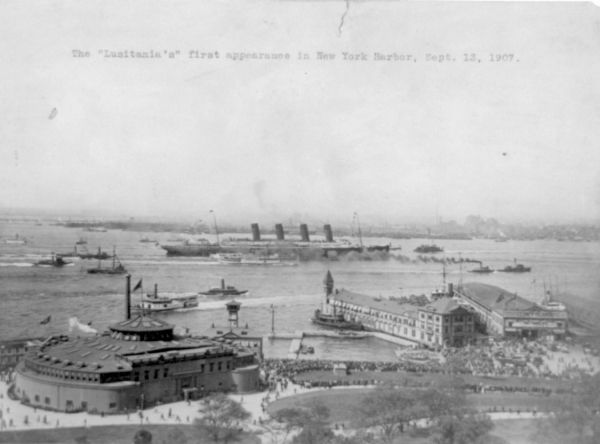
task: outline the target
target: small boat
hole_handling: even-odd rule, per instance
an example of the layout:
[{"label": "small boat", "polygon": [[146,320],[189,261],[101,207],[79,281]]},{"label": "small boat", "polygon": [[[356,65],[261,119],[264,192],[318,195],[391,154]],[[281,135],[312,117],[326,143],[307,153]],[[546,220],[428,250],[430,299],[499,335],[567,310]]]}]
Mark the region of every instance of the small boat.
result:
[{"label": "small boat", "polygon": [[85,238],[81,238],[79,239],[74,243],[77,245],[85,245],[87,244],[87,240]]},{"label": "small boat", "polygon": [[239,253],[229,253],[231,254],[223,253],[219,253],[215,254],[210,254],[210,258],[217,260],[220,264],[235,265],[239,265],[242,263],[242,259],[243,255]]},{"label": "small boat", "polygon": [[141,241],[138,242],[145,243],[152,243],[157,244],[158,242],[157,240],[148,238],[149,237],[145,237],[139,240]]},{"label": "small boat", "polygon": [[434,244],[428,245],[423,244],[414,249],[414,252],[421,253],[435,253],[444,252],[443,248],[438,246]]},{"label": "small boat", "polygon": [[112,256],[107,253],[101,250],[101,247],[98,247],[98,249],[97,253],[81,253],[77,254],[79,258],[84,259],[90,259],[105,260],[110,258]]},{"label": "small boat", "polygon": [[34,264],[36,266],[44,266],[61,267],[67,265],[72,264],[72,262],[65,261],[62,257],[53,253],[52,254],[50,259],[44,259],[39,261]]},{"label": "small boat", "polygon": [[515,258],[513,266],[507,266],[502,269],[501,269],[497,271],[506,272],[518,273],[525,272],[529,272],[531,271],[531,267],[527,267],[522,264],[518,264]]},{"label": "small boat", "polygon": [[27,243],[27,239],[19,236],[19,234],[16,234],[14,238],[7,239],[6,238],[4,242],[7,244],[16,245],[23,245]]},{"label": "small boat", "polygon": [[206,291],[199,292],[200,294],[208,296],[218,296],[222,297],[227,296],[236,296],[246,294],[249,290],[239,290],[232,286],[226,286],[224,279],[221,279],[221,287],[213,287]]},{"label": "small boat", "polygon": [[336,314],[338,313],[330,314],[323,313],[320,309],[315,310],[313,318],[311,318],[312,322],[316,324],[324,327],[348,330],[363,330],[363,326],[360,322],[348,321],[344,319],[343,314]]},{"label": "small boat", "polygon": [[475,269],[469,270],[470,272],[475,273],[485,274],[494,272],[495,270],[490,268],[489,266],[484,266],[480,265],[480,267]]},{"label": "small boat", "polygon": [[198,306],[198,295],[192,293],[188,294],[170,295],[166,294],[162,295],[158,294],[157,286],[155,284],[154,294],[148,294],[144,297],[142,299],[141,303],[133,307],[137,311],[146,312],[159,312],[176,310],[193,308]]},{"label": "small boat", "polygon": [[117,258],[115,250],[113,250],[112,261],[112,266],[109,268],[101,266],[101,260],[99,258],[98,267],[88,269],[86,273],[93,274],[107,274],[111,275],[116,274],[125,274],[127,271]]}]

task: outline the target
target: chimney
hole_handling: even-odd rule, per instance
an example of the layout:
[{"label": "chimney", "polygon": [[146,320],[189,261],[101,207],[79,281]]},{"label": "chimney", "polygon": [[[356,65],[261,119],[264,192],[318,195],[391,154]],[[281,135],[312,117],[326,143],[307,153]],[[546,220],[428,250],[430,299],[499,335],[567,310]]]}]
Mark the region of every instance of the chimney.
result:
[{"label": "chimney", "polygon": [[453,283],[448,283],[448,295],[449,297],[453,297],[454,296],[454,292]]},{"label": "chimney", "polygon": [[283,229],[283,225],[280,223],[275,225],[275,228],[277,240],[282,241],[285,239],[284,231]]},{"label": "chimney", "polygon": [[330,224],[325,224],[324,226],[324,230],[326,241],[327,242],[334,242],[333,236],[332,229]]},{"label": "chimney", "polygon": [[127,274],[126,277],[125,301],[125,319],[127,320],[131,319],[131,275]]},{"label": "chimney", "polygon": [[301,241],[305,242],[309,242],[310,240],[307,224],[300,224],[300,229]]},{"label": "chimney", "polygon": [[252,237],[253,241],[260,241],[260,232],[258,223],[252,223],[251,225],[252,233]]}]

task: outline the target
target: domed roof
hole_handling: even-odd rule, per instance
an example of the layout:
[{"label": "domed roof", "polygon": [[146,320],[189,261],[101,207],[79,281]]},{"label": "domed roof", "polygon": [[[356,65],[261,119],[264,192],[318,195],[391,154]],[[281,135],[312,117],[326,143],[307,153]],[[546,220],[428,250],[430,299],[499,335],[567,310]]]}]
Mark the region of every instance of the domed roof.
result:
[{"label": "domed roof", "polygon": [[158,319],[155,319],[148,316],[140,315],[139,316],[116,323],[109,327],[111,331],[118,332],[126,334],[155,333],[163,332],[168,333],[168,332],[172,333],[174,326]]}]

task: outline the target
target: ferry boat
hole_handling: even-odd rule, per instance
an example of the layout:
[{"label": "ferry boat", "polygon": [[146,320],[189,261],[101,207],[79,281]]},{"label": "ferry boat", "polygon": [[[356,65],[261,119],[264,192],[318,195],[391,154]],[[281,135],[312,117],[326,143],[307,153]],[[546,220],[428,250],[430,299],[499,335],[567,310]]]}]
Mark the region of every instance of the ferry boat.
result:
[{"label": "ferry boat", "polygon": [[197,294],[191,293],[187,294],[171,295],[167,294],[159,295],[157,290],[157,286],[155,284],[155,289],[153,294],[148,294],[142,298],[141,303],[133,307],[138,311],[141,311],[145,313],[168,311],[193,308],[198,306],[198,298]]},{"label": "ferry boat", "polygon": [[485,274],[489,273],[493,273],[495,270],[490,268],[489,266],[484,266],[480,265],[480,267],[475,269],[469,270],[470,272],[475,273]]},{"label": "ferry boat", "polygon": [[239,290],[233,286],[226,286],[224,279],[221,279],[221,287],[213,287],[206,291],[199,292],[200,294],[208,296],[217,296],[221,297],[230,296],[237,296],[245,294],[249,291],[247,290]]},{"label": "ferry boat", "polygon": [[363,325],[358,322],[348,321],[344,319],[343,314],[334,313],[332,314],[323,313],[320,309],[314,311],[314,315],[311,320],[314,324],[319,325],[324,327],[340,329],[351,330],[363,330]]}]

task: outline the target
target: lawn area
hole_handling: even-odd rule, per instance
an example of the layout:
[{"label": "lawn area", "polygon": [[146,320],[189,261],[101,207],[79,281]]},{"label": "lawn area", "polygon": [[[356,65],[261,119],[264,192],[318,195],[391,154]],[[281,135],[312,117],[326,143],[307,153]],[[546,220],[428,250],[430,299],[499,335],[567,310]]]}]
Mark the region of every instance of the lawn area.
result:
[{"label": "lawn area", "polygon": [[[141,428],[149,431],[153,435],[152,444],[171,444],[168,435],[175,429],[179,429],[185,434],[188,443],[208,444],[213,442],[207,438],[203,439],[196,434],[193,426],[185,425],[146,425],[144,426],[106,426],[85,428],[81,427],[75,428],[65,428],[10,432],[0,432],[0,443],[49,443],[75,444],[77,438],[86,436],[88,444],[132,444],[134,435]],[[245,444],[260,444],[259,440],[256,436],[246,434],[236,443]]]},{"label": "lawn area", "polygon": [[[294,407],[307,406],[316,401],[322,403],[330,409],[330,423],[344,423],[351,427],[355,412],[355,407],[360,404],[362,399],[374,389],[364,388],[357,389],[337,389],[316,391],[290,397],[283,398],[272,403],[268,406],[268,410],[271,414],[280,409]],[[497,411],[523,411],[535,409],[538,411],[549,410],[559,402],[559,397],[539,395],[524,393],[511,393],[489,392],[484,394],[475,394],[467,395],[467,402],[477,410],[485,412],[495,407]]]},{"label": "lawn area", "polygon": [[[269,411],[273,412],[282,408],[310,405],[312,402],[319,401],[329,407],[331,414],[329,423],[336,424],[344,423],[351,428],[355,417],[354,408],[372,389],[338,389],[323,391],[313,392],[281,399],[270,404]],[[489,443],[528,444],[534,443],[533,437],[537,430],[539,420],[533,419],[513,419],[494,421],[495,426],[491,434]],[[521,393],[499,396],[495,394],[473,395],[468,396],[469,403],[479,406],[491,404],[499,406],[504,405],[508,411],[509,406],[515,410],[530,406],[541,400],[533,396]],[[416,436],[406,432],[397,442],[404,444],[431,444],[431,436]]]},{"label": "lawn area", "polygon": [[[346,381],[351,385],[360,385],[360,381],[369,381],[392,382],[399,385],[410,386],[421,386],[444,380],[452,380],[454,376],[436,373],[421,373],[402,371],[395,372],[389,371],[353,371],[347,375],[339,375],[327,370],[316,370],[301,373],[295,377],[296,383],[309,382],[314,383],[323,382]],[[495,377],[468,375],[457,375],[456,378],[463,380],[465,384],[499,387],[534,387],[548,389],[555,391],[559,389],[568,389],[572,386],[572,382],[555,379],[533,378],[526,378],[514,376],[501,376]]]}]

